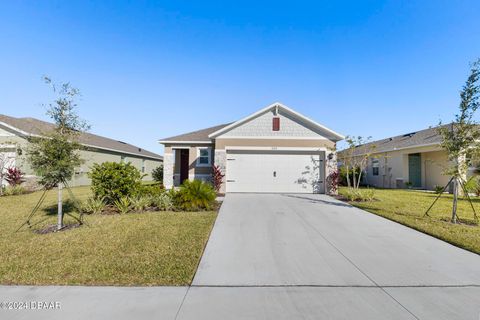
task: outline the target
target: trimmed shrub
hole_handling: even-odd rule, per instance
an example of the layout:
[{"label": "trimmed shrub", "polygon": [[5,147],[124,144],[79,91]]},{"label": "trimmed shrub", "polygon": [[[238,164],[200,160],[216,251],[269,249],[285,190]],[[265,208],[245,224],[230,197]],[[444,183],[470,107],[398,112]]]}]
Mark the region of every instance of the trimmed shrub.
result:
[{"label": "trimmed shrub", "polygon": [[174,203],[177,208],[181,210],[189,211],[210,210],[214,207],[215,203],[216,193],[211,184],[203,182],[199,180],[185,180],[178,190],[174,196]]},{"label": "trimmed shrub", "polygon": [[374,200],[375,191],[376,190],[367,188],[368,189],[347,188],[344,193],[343,195],[347,198],[348,201],[356,201],[360,202],[365,201],[370,201]]},{"label": "trimmed shrub", "polygon": [[90,214],[98,214],[102,212],[105,206],[104,200],[101,198],[89,197],[86,201],[82,203],[80,208],[82,212]]},{"label": "trimmed shrub", "polygon": [[95,197],[95,198],[104,199],[106,204],[114,204],[114,202],[126,197],[134,197],[138,195],[142,185],[141,186],[142,173],[130,163],[105,162],[101,164],[94,164],[88,175],[91,180],[91,189]]},{"label": "trimmed shrub", "polygon": [[154,169],[151,174],[154,181],[162,182],[163,184],[163,174],[164,170],[163,169],[163,165],[160,165],[160,166]]},{"label": "trimmed shrub", "polygon": [[163,185],[159,183],[155,183],[155,184],[142,185],[140,188],[139,194],[143,196],[156,196],[161,194],[165,192],[165,189]]}]

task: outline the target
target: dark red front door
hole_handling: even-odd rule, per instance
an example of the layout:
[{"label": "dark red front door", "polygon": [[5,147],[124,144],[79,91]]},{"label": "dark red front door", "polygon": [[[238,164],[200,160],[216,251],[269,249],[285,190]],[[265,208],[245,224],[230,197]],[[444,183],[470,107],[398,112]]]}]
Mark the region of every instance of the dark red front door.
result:
[{"label": "dark red front door", "polygon": [[189,167],[189,150],[187,149],[181,149],[180,158],[180,184],[183,183],[184,180],[188,179]]}]

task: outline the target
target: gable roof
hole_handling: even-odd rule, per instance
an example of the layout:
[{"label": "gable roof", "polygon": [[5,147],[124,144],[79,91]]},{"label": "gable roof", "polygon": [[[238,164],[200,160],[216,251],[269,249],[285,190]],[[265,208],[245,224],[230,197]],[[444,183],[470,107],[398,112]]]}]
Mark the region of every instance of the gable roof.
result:
[{"label": "gable roof", "polygon": [[[356,151],[354,151],[353,155],[360,155],[370,146],[375,146],[373,153],[380,153],[393,151],[403,149],[424,146],[438,145],[441,143],[442,139],[438,132],[438,126],[427,129],[387,138],[371,142],[361,145],[357,146]],[[339,158],[341,155],[346,149],[338,152]]]},{"label": "gable roof", "polygon": [[244,118],[230,124],[208,135],[208,137],[212,139],[234,128],[239,126],[272,109],[277,108],[289,114],[295,118],[308,124],[314,128],[316,128],[323,132],[325,132],[328,138],[333,141],[339,141],[344,139],[344,136],[332,130],[297,112],[293,110],[281,103],[276,102]]},{"label": "gable roof", "polygon": [[231,124],[232,123],[223,124],[191,132],[171,137],[163,139],[158,142],[163,143],[187,143],[191,142],[206,143],[210,143],[212,142],[208,135],[219,130]]},{"label": "gable roof", "polygon": [[[78,142],[85,146],[122,153],[158,160],[163,160],[162,156],[133,145],[120,141],[112,139],[89,133],[79,133]],[[24,136],[41,136],[45,133],[54,130],[55,126],[51,123],[33,118],[16,118],[0,114],[0,124]]]}]

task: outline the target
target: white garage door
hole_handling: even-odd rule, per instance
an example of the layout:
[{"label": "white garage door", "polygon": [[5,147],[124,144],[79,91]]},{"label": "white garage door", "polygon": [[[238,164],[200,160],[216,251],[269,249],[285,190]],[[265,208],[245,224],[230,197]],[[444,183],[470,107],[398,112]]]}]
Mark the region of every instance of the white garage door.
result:
[{"label": "white garage door", "polygon": [[226,177],[226,192],[254,192],[277,193],[324,193],[324,163],[325,153],[323,152],[274,151],[236,151],[230,150],[227,152]]}]

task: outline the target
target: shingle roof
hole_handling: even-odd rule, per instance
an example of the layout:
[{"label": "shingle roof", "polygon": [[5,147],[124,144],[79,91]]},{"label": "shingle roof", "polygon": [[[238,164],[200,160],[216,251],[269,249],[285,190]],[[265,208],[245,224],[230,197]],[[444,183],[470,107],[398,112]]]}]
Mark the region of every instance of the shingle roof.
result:
[{"label": "shingle roof", "polygon": [[193,141],[210,142],[211,140],[208,136],[212,133],[221,129],[231,124],[232,123],[226,123],[228,124],[224,124],[211,127],[191,132],[171,137],[165,139],[161,139],[162,142],[166,142],[169,141],[174,142],[179,141],[179,142],[183,141],[187,142],[188,141]]},{"label": "shingle roof", "polygon": [[[159,155],[127,143],[89,133],[81,133],[78,138],[78,142],[84,145],[96,147],[96,148],[109,150],[124,153],[136,155],[143,157],[157,159],[163,159],[163,157]],[[0,114],[0,121],[16,129],[24,132],[30,135],[41,135],[54,129],[54,125],[50,123],[33,118],[16,118]]]},{"label": "shingle roof", "polygon": [[[434,127],[422,130],[388,138],[371,142],[360,146],[363,148],[358,148],[356,153],[361,153],[368,149],[368,146],[375,146],[374,153],[378,153],[407,148],[425,145],[437,144],[441,144],[441,137],[438,133],[438,127]],[[341,153],[346,150],[339,151],[339,157],[341,157]]]}]

